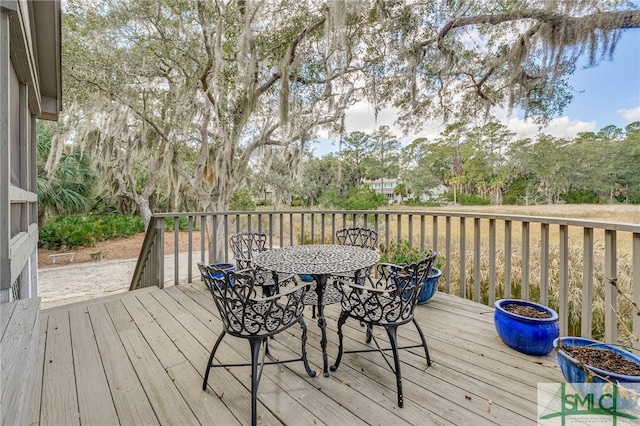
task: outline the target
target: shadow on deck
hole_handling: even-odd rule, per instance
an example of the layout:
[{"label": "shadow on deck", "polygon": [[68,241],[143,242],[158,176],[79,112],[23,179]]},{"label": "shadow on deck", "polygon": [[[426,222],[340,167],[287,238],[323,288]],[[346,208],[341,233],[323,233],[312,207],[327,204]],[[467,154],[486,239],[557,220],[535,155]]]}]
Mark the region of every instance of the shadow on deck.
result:
[{"label": "shadow on deck", "polygon": [[[225,425],[250,423],[250,371],[248,367],[220,368],[212,370],[207,393],[201,390],[202,377],[209,353],[221,327],[214,304],[203,283],[197,282],[163,289],[152,288],[41,311],[40,339],[44,349],[39,360],[42,379],[33,396],[29,424],[207,424]],[[554,354],[544,357],[530,357],[511,350],[502,343],[494,330],[491,308],[439,292],[429,304],[416,307],[416,316],[426,335],[433,363],[428,369],[419,348],[401,352],[405,407],[397,408],[395,377],[378,353],[346,354],[339,369],[328,378],[307,376],[301,363],[265,367],[259,390],[258,422],[266,425],[285,424],[304,425],[389,424],[536,424],[536,384],[543,382],[564,382]],[[237,361],[249,359],[247,341],[226,336],[217,354],[222,361]],[[309,335],[307,350],[312,367],[321,370],[321,359],[319,330],[309,308],[305,314]],[[299,351],[299,327],[293,326],[270,343],[272,354],[290,357],[289,347]],[[336,321],[340,305],[327,306],[330,364],[337,351]],[[344,329],[346,348],[364,346],[364,329],[350,319]],[[419,340],[415,329],[410,325],[399,328],[399,339]]]}]

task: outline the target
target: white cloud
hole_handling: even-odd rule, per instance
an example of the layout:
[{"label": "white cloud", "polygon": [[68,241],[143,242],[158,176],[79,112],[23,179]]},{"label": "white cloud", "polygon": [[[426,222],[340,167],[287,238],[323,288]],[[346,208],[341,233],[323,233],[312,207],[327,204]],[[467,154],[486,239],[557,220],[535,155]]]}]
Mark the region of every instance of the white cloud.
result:
[{"label": "white cloud", "polygon": [[617,111],[626,121],[631,122],[636,121],[640,121],[640,106],[638,106],[638,107],[626,109],[621,109]]},{"label": "white cloud", "polygon": [[545,134],[560,138],[574,138],[578,134],[584,132],[591,132],[596,131],[596,121],[587,122],[571,119],[566,116],[561,117],[552,119],[546,126],[542,127],[535,123],[518,118],[511,118],[506,120],[502,120],[503,124],[511,131],[515,133],[517,138],[534,138],[540,134]]},{"label": "white cloud", "polygon": [[[441,121],[427,120],[420,131],[404,136],[401,128],[394,123],[398,112],[393,108],[386,108],[380,111],[376,121],[372,105],[364,101],[356,104],[347,111],[345,122],[345,132],[361,131],[370,134],[382,125],[388,125],[393,133],[398,137],[404,146],[417,138],[424,137],[434,141],[446,127]],[[554,137],[570,139],[583,132],[595,132],[597,128],[596,121],[583,121],[565,116],[552,119],[547,125],[543,127],[529,120],[511,116],[503,109],[496,109],[494,113],[495,119],[505,125],[508,129],[516,134],[515,139],[534,138],[541,134],[546,134]],[[334,138],[329,139],[326,134],[319,134],[321,140],[315,155],[323,155],[329,152],[337,151],[337,145]],[[624,115],[629,121],[640,120],[640,108],[622,110],[628,115]]]}]

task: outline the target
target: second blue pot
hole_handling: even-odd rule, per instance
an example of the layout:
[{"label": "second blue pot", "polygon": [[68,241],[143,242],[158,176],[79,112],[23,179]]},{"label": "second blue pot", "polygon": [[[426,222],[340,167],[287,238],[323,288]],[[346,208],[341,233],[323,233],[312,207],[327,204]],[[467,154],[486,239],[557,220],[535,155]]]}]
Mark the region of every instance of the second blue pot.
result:
[{"label": "second blue pot", "polygon": [[[513,349],[529,355],[541,356],[550,353],[553,349],[553,342],[559,335],[558,316],[557,312],[546,306],[532,302],[518,299],[502,299],[495,302],[494,324],[499,335],[503,342]],[[519,315],[509,312],[503,307],[510,304],[529,306],[541,311],[548,312],[551,316],[550,318],[532,318]]]}]

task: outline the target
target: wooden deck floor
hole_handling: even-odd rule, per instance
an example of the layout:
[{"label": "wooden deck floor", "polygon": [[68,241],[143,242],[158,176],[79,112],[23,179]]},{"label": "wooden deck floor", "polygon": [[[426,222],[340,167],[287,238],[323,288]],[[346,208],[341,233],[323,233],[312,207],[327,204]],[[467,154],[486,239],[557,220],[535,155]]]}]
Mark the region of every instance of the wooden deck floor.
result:
[{"label": "wooden deck floor", "polygon": [[[207,392],[201,390],[202,377],[210,350],[221,328],[213,301],[201,282],[163,289],[147,289],[41,312],[42,378],[32,398],[30,424],[70,425],[77,424],[188,424],[229,425],[250,423],[249,368],[212,369]],[[258,421],[265,425],[351,425],[498,424],[523,425],[536,423],[536,385],[540,382],[562,382],[563,378],[553,355],[540,358],[523,355],[505,347],[494,331],[491,308],[443,294],[438,294],[430,303],[417,308],[416,315],[426,335],[433,363],[429,369],[418,349],[401,351],[405,407],[397,408],[395,378],[378,353],[345,356],[339,369],[328,378],[307,376],[301,363],[265,367],[259,391]],[[246,341],[227,336],[218,352],[223,361],[247,359],[249,350]],[[319,330],[310,310],[305,315],[309,333],[307,349],[312,366],[320,370]],[[295,326],[269,344],[274,354],[289,356],[289,348],[299,348],[299,328]],[[347,349],[364,346],[364,330],[355,321],[349,321],[344,334]],[[336,320],[339,305],[327,307],[330,363],[337,352]],[[410,324],[400,328],[400,339],[417,340],[416,330]]]}]

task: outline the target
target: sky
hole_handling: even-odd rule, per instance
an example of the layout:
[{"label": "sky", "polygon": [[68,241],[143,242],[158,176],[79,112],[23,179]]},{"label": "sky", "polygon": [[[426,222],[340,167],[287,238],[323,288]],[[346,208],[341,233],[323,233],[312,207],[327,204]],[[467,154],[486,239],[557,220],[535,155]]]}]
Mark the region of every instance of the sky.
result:
[{"label": "sky", "polygon": [[[535,137],[539,132],[558,137],[573,138],[580,132],[597,131],[608,125],[614,125],[621,128],[634,121],[640,121],[640,29],[631,29],[623,32],[617,46],[612,60],[603,60],[598,65],[588,68],[579,63],[574,74],[569,77],[569,84],[573,87],[574,96],[572,101],[559,116],[553,119],[546,127],[539,130],[538,125],[524,120],[514,112],[510,117],[505,113],[497,115],[501,122],[519,138]],[[348,110],[345,122],[346,132],[359,131],[371,133],[380,125],[389,125],[399,139],[405,144],[419,137],[434,138],[444,129],[444,125],[434,122],[428,122],[424,129],[407,137],[403,137],[399,127],[394,125],[395,114],[392,109],[383,110],[378,116],[377,124],[374,119],[373,108],[365,103],[360,103]],[[321,156],[338,150],[337,143],[321,137],[314,153],[315,156]]]}]

